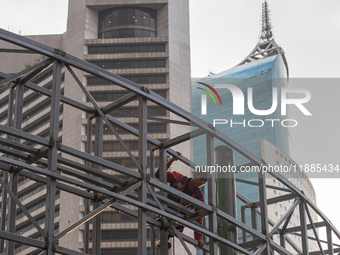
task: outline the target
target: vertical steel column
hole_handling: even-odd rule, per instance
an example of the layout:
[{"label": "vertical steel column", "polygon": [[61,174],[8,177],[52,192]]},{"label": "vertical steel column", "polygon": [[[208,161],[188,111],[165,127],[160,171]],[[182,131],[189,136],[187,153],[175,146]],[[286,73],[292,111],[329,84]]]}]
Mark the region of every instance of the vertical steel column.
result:
[{"label": "vertical steel column", "polygon": [[259,196],[261,215],[261,228],[262,234],[266,236],[267,238],[267,245],[262,254],[265,255],[269,255],[271,254],[270,243],[270,238],[268,237],[269,233],[268,226],[268,221],[267,202],[266,191],[265,174],[260,172],[258,173],[259,189]]},{"label": "vertical steel column", "polygon": [[[245,207],[241,207],[241,220],[245,225],[246,223],[246,215],[245,211],[246,209]],[[246,235],[247,235],[246,231],[242,229],[242,238],[243,242],[246,242],[247,240]]]},{"label": "vertical steel column", "polygon": [[[216,210],[217,203],[216,196],[216,177],[215,172],[209,176],[208,181],[208,199],[209,203],[212,207],[212,213],[210,213],[209,218],[209,231],[215,234],[218,234],[218,226]],[[214,138],[211,134],[206,134],[206,142],[207,146],[206,150],[207,154],[207,166],[214,166]],[[217,255],[218,253],[218,242],[211,238],[209,238],[209,254],[212,255]]]},{"label": "vertical steel column", "polygon": [[333,240],[332,235],[332,231],[330,226],[326,226],[327,236],[328,252],[329,255],[334,255]]},{"label": "vertical steel column", "polygon": [[[216,186],[217,194],[217,207],[221,210],[225,212],[235,218],[236,218],[236,187],[235,174],[231,171],[221,173],[217,172]],[[220,166],[221,168],[226,167],[230,170],[230,166],[234,166],[234,153],[232,149],[224,145],[215,147],[215,163],[216,167]],[[220,219],[218,221],[219,231],[219,236],[220,236],[237,244],[237,238],[236,227],[233,225]],[[230,255],[234,253],[232,248],[228,247],[224,245],[220,245],[219,248],[221,254],[226,254]],[[245,235],[246,233],[243,231]]]},{"label": "vertical steel column", "polygon": [[150,157],[150,176],[153,177],[154,177],[155,169],[155,153],[153,149],[154,148],[150,148],[149,152],[150,154],[149,159]]},{"label": "vertical steel column", "polygon": [[[58,61],[54,61],[53,72],[51,106],[50,127],[49,138],[52,144],[48,151],[48,170],[50,171],[57,172],[57,160],[58,154],[57,145],[59,125],[60,103],[60,97],[61,77],[62,63]],[[47,185],[46,206],[45,229],[47,236],[47,255],[51,255],[54,254],[53,247],[54,225],[55,204],[56,188],[56,180],[49,177],[48,176]]]},{"label": "vertical steel column", "polygon": [[257,212],[255,207],[251,207],[251,213],[252,225],[252,229],[253,227],[256,231],[258,229],[257,218]]},{"label": "vertical steel column", "polygon": [[[14,128],[19,129],[21,129],[22,119],[23,100],[24,88],[24,84],[19,83],[16,87],[15,101],[14,116]],[[9,197],[8,206],[7,232],[8,231],[15,234],[16,207],[16,203],[11,197],[10,199]],[[10,174],[10,188],[12,192],[17,196],[18,174],[16,170],[17,169],[13,169]],[[6,248],[6,254],[14,254],[14,242],[11,242],[7,241]],[[21,140],[17,138],[15,140],[19,142]]]},{"label": "vertical steel column", "polygon": [[[2,198],[1,216],[0,221],[0,229],[1,231],[5,231],[6,227],[6,220],[7,200],[7,192],[3,187]],[[12,127],[13,107],[15,93],[14,92],[14,86],[11,82],[9,89],[9,101],[8,106],[7,125],[8,127]],[[0,239],[0,253],[4,252],[4,239]],[[8,185],[8,172],[4,172],[3,179],[6,185]],[[7,139],[10,140],[12,136],[8,135],[7,134]]]},{"label": "vertical steel column", "polygon": [[285,232],[281,231],[280,234],[280,246],[284,247],[285,249],[286,247],[285,236]]},{"label": "vertical steel column", "polygon": [[[92,119],[90,114],[87,119],[87,147],[86,149],[89,154],[91,154],[92,150]],[[87,221],[84,226],[84,234],[83,238],[84,246],[84,253],[89,253],[89,221]],[[88,215],[90,211],[89,208],[90,206],[89,199],[84,198],[85,215]],[[91,166],[91,162],[87,162],[87,166]]]},{"label": "vertical steel column", "polygon": [[[142,174],[142,183],[138,190],[138,200],[144,204],[148,203],[147,202],[147,191],[146,180],[147,158],[147,100],[140,96],[139,101],[139,124],[138,157],[139,163],[141,167],[140,171]],[[147,238],[147,216],[146,211],[139,207],[138,212],[138,255],[147,255],[147,248],[146,244]]]},{"label": "vertical steel column", "polygon": [[[98,214],[93,220],[93,232],[92,230],[93,235],[92,242],[92,254],[100,255],[101,253],[101,214]],[[95,138],[95,154],[96,156],[101,158],[102,157],[103,147],[103,121],[102,117],[98,116],[96,119]],[[93,209],[95,209],[101,206],[102,205],[101,201],[100,201],[96,199],[94,202]],[[98,171],[99,171],[103,170],[101,166],[97,165],[97,167]]]},{"label": "vertical steel column", "polygon": [[303,255],[308,255],[309,253],[308,242],[307,225],[306,218],[305,207],[306,205],[304,201],[300,201],[302,202],[299,204],[300,224],[301,230],[302,248]]},{"label": "vertical steel column", "polygon": [[[6,218],[7,200],[7,192],[3,187],[2,196],[2,201],[1,212],[1,216],[0,223],[1,231],[5,231],[6,225]],[[3,179],[6,185],[8,185],[8,172],[4,172],[3,175]],[[4,239],[0,239],[0,252],[1,254],[4,250]]]},{"label": "vertical steel column", "polygon": [[[159,153],[160,161],[160,168],[159,173],[160,181],[166,184],[167,182],[167,154],[166,149],[162,148],[161,148]],[[162,255],[167,255],[168,253],[168,235],[166,225],[165,227],[160,229],[160,242],[161,240],[160,253]],[[160,195],[164,196],[165,197],[167,196],[166,192],[162,191],[160,191]],[[165,224],[165,221],[162,222]]]},{"label": "vertical steel column", "polygon": [[[207,230],[208,223],[208,219],[209,218],[205,217],[203,219],[203,225]],[[203,186],[201,189],[202,192],[204,196],[205,198],[207,194],[206,190],[206,186]],[[207,241],[207,239],[206,235],[203,235],[203,240],[206,244]],[[203,255],[208,255],[209,253],[207,251],[203,250]]]}]

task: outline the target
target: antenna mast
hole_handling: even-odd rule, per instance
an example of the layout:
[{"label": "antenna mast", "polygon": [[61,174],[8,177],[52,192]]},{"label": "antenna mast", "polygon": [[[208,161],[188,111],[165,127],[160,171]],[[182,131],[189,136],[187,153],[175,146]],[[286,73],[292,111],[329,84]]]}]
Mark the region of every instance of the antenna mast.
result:
[{"label": "antenna mast", "polygon": [[269,13],[270,12],[268,6],[267,1],[265,0],[265,1],[262,5],[262,26],[260,39],[260,43],[262,43],[273,39],[272,27],[271,25]]}]

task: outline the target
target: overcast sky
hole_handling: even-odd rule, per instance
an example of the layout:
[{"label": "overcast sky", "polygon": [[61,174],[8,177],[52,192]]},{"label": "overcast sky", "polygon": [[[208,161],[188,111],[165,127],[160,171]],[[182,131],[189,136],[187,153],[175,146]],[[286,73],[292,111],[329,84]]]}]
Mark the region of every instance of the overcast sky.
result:
[{"label": "overcast sky", "polygon": [[[339,78],[340,40],[340,0],[290,0],[280,1],[268,0],[275,41],[285,50],[291,78]],[[217,73],[233,67],[239,63],[248,55],[258,42],[260,33],[262,0],[190,0],[191,71],[193,77],[204,77],[211,71]],[[299,163],[316,163],[320,157],[320,163],[340,164],[338,146],[340,142],[338,129],[339,123],[334,116],[338,116],[340,87],[339,80],[333,81],[333,85],[328,85],[328,80],[322,80],[320,84],[311,86],[312,97],[311,108],[315,114],[297,129],[293,133],[294,144],[293,159]],[[15,0],[2,3],[2,11],[0,21],[0,27],[23,35],[44,34],[59,34],[66,31],[67,11],[68,0]],[[339,203],[331,204],[331,199],[338,194],[339,179],[327,179],[312,179],[316,191],[318,206],[340,231]],[[331,194],[327,200],[326,197]]]}]

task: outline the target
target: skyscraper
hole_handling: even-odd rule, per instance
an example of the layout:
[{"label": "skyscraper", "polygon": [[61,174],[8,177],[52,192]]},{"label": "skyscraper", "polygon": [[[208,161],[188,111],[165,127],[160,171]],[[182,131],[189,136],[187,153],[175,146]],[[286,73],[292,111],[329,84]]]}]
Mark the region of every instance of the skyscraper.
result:
[{"label": "skyscraper", "polygon": [[[28,38],[44,43],[109,70],[154,91],[190,112],[190,86],[189,13],[187,0],[142,0],[123,1],[119,0],[98,0],[83,1],[71,0],[69,4],[67,30],[64,34],[28,36]],[[102,254],[135,254],[137,249],[137,221],[112,210],[102,214]],[[87,138],[86,130],[87,116],[65,104],[61,108],[59,120],[59,141],[73,148],[85,151]],[[22,130],[47,138],[49,124],[50,100],[29,91],[24,94],[24,104]],[[20,179],[18,192],[23,204],[28,208],[36,220],[44,226],[46,191],[44,185],[25,179]],[[55,219],[55,231],[63,230],[85,213],[84,201],[78,197],[64,192],[58,192],[57,197]],[[114,100],[129,93],[117,85],[96,78],[79,70],[74,71],[102,108]],[[189,130],[185,127],[179,127],[165,120],[173,116],[151,102],[148,106],[150,117],[148,125],[148,133],[160,140],[167,140]],[[104,124],[103,158],[133,168],[134,164],[116,139]],[[27,65],[33,64],[41,60],[41,56],[34,54],[26,54],[14,55],[10,53],[2,53],[0,68],[2,72],[15,73],[23,69]],[[68,71],[64,71],[62,77],[62,94],[80,102],[91,104]],[[118,111],[111,114],[118,119],[123,119],[134,127],[138,127],[138,102],[132,101]],[[79,228],[69,234],[67,238],[60,238],[59,243],[64,246],[75,250],[84,251],[83,229]],[[28,219],[23,217],[23,213],[17,210],[16,231],[25,236],[39,238],[39,234],[32,226]],[[0,94],[0,123],[6,125],[9,90]],[[138,138],[118,130],[134,155],[138,156]],[[15,254],[38,254],[37,249],[16,244]],[[51,87],[51,77],[41,77],[34,81],[47,88]],[[181,145],[177,148],[184,153],[189,154],[189,148]],[[1,41],[1,48],[16,48]],[[109,170],[103,169],[104,173],[111,174]],[[159,121],[160,117],[166,121]],[[179,167],[178,171],[185,171]],[[180,89],[182,93],[176,93]],[[92,248],[90,243],[90,253]]]},{"label": "skyscraper", "polygon": [[[280,97],[280,90],[288,86],[289,74],[288,66],[284,51],[274,40],[269,13],[268,4],[265,0],[262,6],[262,22],[261,33],[258,43],[248,56],[236,66],[223,72],[200,79],[192,79],[192,104],[193,114],[201,118],[214,126],[256,155],[263,158],[271,165],[286,165],[295,164],[290,156],[291,139],[289,125],[289,112],[285,115],[281,115],[281,107],[278,103],[276,110],[268,114],[255,114],[256,112],[270,110],[275,104],[275,100]],[[206,165],[205,158],[206,151],[204,138],[195,138],[194,143],[194,162],[200,165]],[[288,176],[294,184],[307,191],[314,202],[315,196],[314,190],[308,178],[303,172],[300,176]],[[238,181],[235,188],[253,202],[258,201],[259,197],[258,189],[254,186]],[[269,216],[273,219],[279,219],[287,208],[288,204],[277,204],[278,208],[271,207]],[[258,173],[238,173],[235,178],[258,182]],[[248,164],[248,160],[239,153],[235,153],[235,162],[237,166]],[[268,189],[267,198],[272,197],[286,193]],[[244,204],[238,200],[237,205],[238,219],[241,220],[241,208]],[[245,215],[245,222],[251,226],[251,216],[249,210]],[[243,95],[244,99],[240,105],[236,105],[237,99]],[[249,241],[243,239],[241,231],[238,235],[239,242]],[[272,177],[265,180],[269,185],[273,184]],[[235,112],[236,107],[241,107],[245,112]],[[215,138],[215,146],[221,145],[219,141]],[[229,85],[236,87],[234,91]],[[294,227],[296,222],[291,221]],[[274,183],[279,188],[279,183]],[[249,98],[253,101],[249,104]]]}]

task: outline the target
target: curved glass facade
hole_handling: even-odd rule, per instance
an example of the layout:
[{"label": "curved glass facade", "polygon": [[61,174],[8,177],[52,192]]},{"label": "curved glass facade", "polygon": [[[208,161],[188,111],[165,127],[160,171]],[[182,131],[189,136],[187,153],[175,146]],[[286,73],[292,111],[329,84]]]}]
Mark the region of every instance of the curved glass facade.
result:
[{"label": "curved glass facade", "polygon": [[98,38],[117,38],[140,37],[156,37],[156,18],[157,14],[156,10],[151,9],[147,8],[137,7],[120,7],[118,8],[113,8],[99,12],[99,21],[98,34]]},{"label": "curved glass facade", "polygon": [[[273,103],[272,94],[272,88],[276,87],[280,93],[280,88],[287,86],[287,72],[282,55],[274,55],[247,64],[241,65],[212,76],[194,81],[192,87],[192,108],[193,114],[213,125],[213,119],[223,119],[229,122],[223,125],[216,125],[217,128],[234,140],[256,155],[261,158],[261,140],[266,139],[288,155],[290,146],[290,137],[288,128],[283,127],[280,122],[284,119],[288,119],[288,116],[281,116],[281,111],[280,104],[278,104],[276,111],[269,115],[261,116],[256,115],[250,112],[247,103],[248,87],[252,87],[253,91],[253,105],[256,110],[265,110],[270,109]],[[203,82],[213,87],[217,84],[229,84],[234,85],[242,90],[244,97],[244,115],[233,115],[233,98],[229,89],[224,89],[216,88],[217,93],[219,94],[223,105],[220,105],[215,94],[216,104],[207,94],[207,115],[201,115],[201,95],[206,93],[201,90],[204,86],[196,82]],[[206,144],[205,137],[199,137],[194,139],[194,162],[199,165],[206,165]],[[237,182],[236,189],[249,199],[253,201],[259,201],[259,196],[258,188],[248,184]],[[259,182],[257,173],[238,173],[237,178],[255,182]],[[235,151],[235,163],[237,166],[245,164],[250,161],[240,154]],[[261,127],[252,127],[248,125],[248,121],[253,119],[262,120],[265,124]],[[237,218],[241,221],[241,213],[240,206],[245,204],[239,200],[237,202]],[[251,222],[251,214],[247,211],[245,215],[246,222],[249,226]],[[274,127],[265,119],[276,119]],[[222,144],[219,140],[215,139],[214,144],[215,147]],[[259,125],[260,121],[253,121],[252,125]],[[262,226],[258,217],[258,227]],[[239,231],[237,236],[241,237],[241,232]],[[235,124],[231,126],[231,121]]]}]

